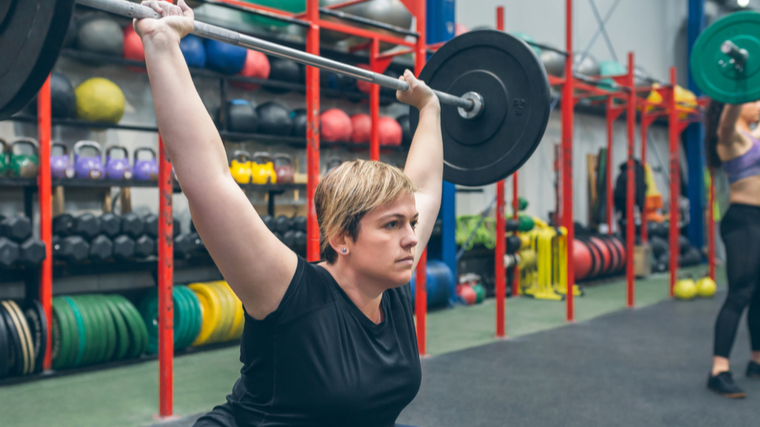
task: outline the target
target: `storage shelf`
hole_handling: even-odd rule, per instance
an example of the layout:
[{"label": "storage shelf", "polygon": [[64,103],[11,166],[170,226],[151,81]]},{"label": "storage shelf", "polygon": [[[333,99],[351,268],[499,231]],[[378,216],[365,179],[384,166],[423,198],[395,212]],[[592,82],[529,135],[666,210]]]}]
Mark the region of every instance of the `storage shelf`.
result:
[{"label": "storage shelf", "polygon": [[[52,186],[62,186],[68,188],[97,188],[126,187],[157,188],[157,181],[124,180],[110,179],[90,179],[68,178],[54,178],[52,181]],[[239,184],[244,190],[274,193],[282,193],[289,190],[306,190],[306,184],[300,183],[290,183],[288,184]],[[0,187],[26,187],[37,188],[37,178],[0,177]],[[175,192],[181,192],[181,190],[175,181]]]}]

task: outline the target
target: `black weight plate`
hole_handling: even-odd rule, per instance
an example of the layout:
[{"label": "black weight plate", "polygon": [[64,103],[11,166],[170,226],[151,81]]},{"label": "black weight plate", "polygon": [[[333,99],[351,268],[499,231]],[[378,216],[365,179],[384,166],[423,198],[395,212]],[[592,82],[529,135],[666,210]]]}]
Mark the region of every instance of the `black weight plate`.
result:
[{"label": "black weight plate", "polygon": [[5,119],[25,106],[33,99],[51,72],[63,43],[73,11],[75,0],[11,0],[0,28],[0,83],[0,119]]},{"label": "black weight plate", "polygon": [[4,305],[0,304],[0,313],[4,318],[6,326],[6,331],[8,331],[8,347],[9,351],[8,366],[10,375],[22,375],[24,370],[24,358],[21,337],[18,329],[11,315]]},{"label": "black weight plate", "polygon": [[29,326],[33,345],[35,361],[35,366],[34,373],[41,372],[46,350],[48,331],[46,318],[44,310],[41,304],[36,300],[31,300],[25,304],[23,312]]},{"label": "black weight plate", "polygon": [[26,367],[24,373],[26,375],[33,373],[35,366],[35,356],[32,336],[28,324],[21,308],[13,301],[7,300],[4,303],[16,320],[22,340],[26,350]]},{"label": "black weight plate", "polygon": [[[541,140],[548,122],[550,110],[550,89],[545,69],[533,50],[522,40],[503,32],[491,30],[479,30],[463,34],[447,42],[430,58],[419,77],[432,88],[458,96],[471,91],[479,93],[484,99],[485,108],[479,116],[472,119],[462,118],[456,106],[441,104],[441,117],[444,152],[444,180],[454,183],[471,186],[481,186],[503,179],[518,170],[533,153]],[[419,121],[419,110],[410,107],[410,127],[415,130]]]},{"label": "black weight plate", "polygon": [[10,351],[9,335],[7,331],[7,327],[3,316],[0,313],[0,380],[6,377],[10,368],[9,364],[10,358],[9,349]]}]

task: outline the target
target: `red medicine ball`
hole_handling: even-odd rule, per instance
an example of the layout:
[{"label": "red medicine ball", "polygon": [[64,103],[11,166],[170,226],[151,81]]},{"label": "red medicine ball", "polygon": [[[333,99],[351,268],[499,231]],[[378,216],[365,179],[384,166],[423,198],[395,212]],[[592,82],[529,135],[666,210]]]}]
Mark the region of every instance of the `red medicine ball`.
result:
[{"label": "red medicine ball", "polygon": [[588,276],[592,268],[592,255],[588,246],[583,242],[578,240],[574,240],[573,247],[574,276],[576,281],[580,281]]},{"label": "red medicine ball", "polygon": [[338,109],[330,109],[323,112],[320,117],[320,137],[323,141],[330,142],[337,142],[335,141],[345,142],[350,141],[352,136],[353,131],[352,120],[346,113]]},{"label": "red medicine ball", "polygon": [[379,141],[380,145],[388,145],[397,146],[401,145],[403,132],[399,123],[393,118],[383,116],[379,118]]},{"label": "red medicine ball", "polygon": [[[372,83],[361,80],[357,80],[356,85],[359,91],[363,93],[368,94],[370,93],[370,88],[372,87]],[[357,64],[356,67],[367,70],[371,70],[372,69],[368,66],[370,65],[362,64]]]},{"label": "red medicine ball", "polygon": [[369,143],[371,135],[371,117],[367,114],[358,114],[351,116],[353,130],[351,138],[351,141],[355,143]]},{"label": "red medicine ball", "polygon": [[[270,63],[268,57],[263,53],[252,50],[248,50],[243,70],[239,74],[240,76],[263,79],[268,79],[271,71]],[[237,88],[252,91],[256,90],[261,86],[256,84],[251,83],[235,82],[234,81],[230,83]]]},{"label": "red medicine ball", "polygon": [[[142,42],[139,36],[135,31],[132,24],[125,26],[123,32],[124,36],[123,49],[123,57],[126,59],[145,62],[145,54]],[[145,73],[147,69],[140,67],[129,67],[130,70],[134,72]]]}]

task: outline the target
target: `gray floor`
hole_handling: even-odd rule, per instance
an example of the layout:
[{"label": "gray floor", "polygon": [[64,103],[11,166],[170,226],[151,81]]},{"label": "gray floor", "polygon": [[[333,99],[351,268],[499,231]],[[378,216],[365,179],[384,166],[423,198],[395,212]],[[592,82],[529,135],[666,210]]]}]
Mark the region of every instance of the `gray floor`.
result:
[{"label": "gray floor", "polygon": [[748,399],[734,401],[712,394],[705,386],[711,359],[711,343],[714,318],[726,294],[721,292],[713,300],[668,301],[645,308],[615,313],[586,322],[432,358],[423,363],[423,387],[415,400],[401,415],[399,422],[431,427],[492,426],[722,426],[757,425],[760,420],[760,380],[749,380],[743,376],[749,356],[748,331],[743,320],[731,360],[735,378],[748,394]]},{"label": "gray floor", "polygon": [[[760,419],[760,380],[749,380],[743,376],[749,356],[747,327],[743,320],[731,360],[735,377],[750,397],[743,400],[729,400],[710,393],[705,386],[710,363],[713,322],[726,293],[721,292],[712,300],[668,301],[644,308],[619,312],[588,321],[530,335],[433,357],[423,361],[423,384],[418,396],[399,418],[400,423],[429,427],[526,426],[690,426],[723,426],[756,425]],[[162,424],[173,427],[190,426],[197,416]]]}]

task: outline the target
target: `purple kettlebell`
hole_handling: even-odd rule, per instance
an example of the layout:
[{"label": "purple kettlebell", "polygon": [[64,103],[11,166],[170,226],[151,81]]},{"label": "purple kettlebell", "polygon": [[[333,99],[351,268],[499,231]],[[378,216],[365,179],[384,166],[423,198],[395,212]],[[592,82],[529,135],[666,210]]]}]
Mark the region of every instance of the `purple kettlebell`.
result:
[{"label": "purple kettlebell", "polygon": [[[134,160],[133,175],[135,180],[157,180],[158,176],[158,164],[156,158],[156,154],[153,149],[146,147],[140,147],[134,151]],[[148,159],[140,159],[139,152],[148,152],[152,156]]]},{"label": "purple kettlebell", "polygon": [[107,148],[106,153],[106,179],[132,179],[132,169],[128,157],[128,152],[126,148],[122,146],[115,145]]},{"label": "purple kettlebell", "polygon": [[101,147],[97,142],[84,140],[78,142],[74,145],[75,165],[74,163],[75,175],[78,178],[93,179],[102,179],[105,177],[101,154]]},{"label": "purple kettlebell", "polygon": [[73,178],[75,175],[74,167],[71,163],[70,155],[67,146],[60,142],[53,142],[51,146],[50,166],[51,172],[51,176],[54,178]]}]

